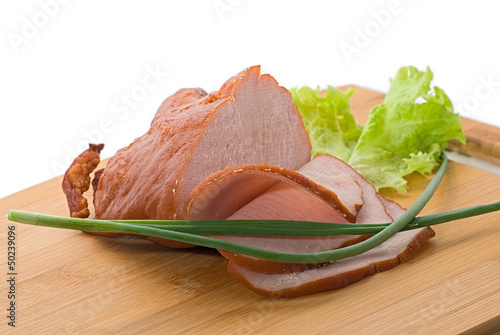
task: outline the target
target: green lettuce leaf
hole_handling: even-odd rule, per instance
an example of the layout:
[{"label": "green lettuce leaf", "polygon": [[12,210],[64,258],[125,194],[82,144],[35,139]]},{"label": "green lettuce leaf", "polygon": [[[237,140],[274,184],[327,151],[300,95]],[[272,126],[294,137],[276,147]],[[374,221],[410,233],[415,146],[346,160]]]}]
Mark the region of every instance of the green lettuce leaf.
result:
[{"label": "green lettuce leaf", "polygon": [[465,137],[461,130],[461,121],[459,115],[453,112],[452,103],[444,91],[437,87],[431,87],[433,75],[429,68],[424,71],[420,71],[413,67],[404,67],[399,69],[394,78],[390,80],[391,86],[382,104],[373,108],[365,125],[357,125],[350,111],[349,98],[354,92],[350,90],[344,93],[332,87],[327,88],[324,95],[318,96],[319,89],[314,90],[306,87],[292,89],[291,94],[303,119],[311,141],[313,157],[319,154],[330,154],[346,162],[356,170],[378,190],[382,188],[393,188],[401,192],[407,191],[407,182],[403,177],[416,171],[427,176],[440,164],[440,154],[446,147],[447,140],[455,139],[465,144]]},{"label": "green lettuce leaf", "polygon": [[447,141],[453,138],[465,144],[465,137],[461,130],[461,121],[458,114],[454,113],[452,103],[444,91],[437,87],[430,87],[433,75],[429,68],[422,72],[413,67],[402,67],[391,81],[391,86],[382,104],[371,111],[362,133],[350,157],[347,162],[378,189],[386,187],[391,187],[401,192],[407,190],[407,182],[403,177],[416,171],[425,175],[431,173],[440,163],[440,154],[446,147]]},{"label": "green lettuce leaf", "polygon": [[356,145],[361,133],[361,127],[357,125],[353,116],[350,111],[349,98],[355,91],[351,89],[344,93],[333,87],[328,86],[326,90],[320,94],[319,89],[312,89],[308,87],[294,88],[290,90],[294,101],[302,117],[311,142],[312,152],[312,157],[321,154],[329,154],[347,162]]}]

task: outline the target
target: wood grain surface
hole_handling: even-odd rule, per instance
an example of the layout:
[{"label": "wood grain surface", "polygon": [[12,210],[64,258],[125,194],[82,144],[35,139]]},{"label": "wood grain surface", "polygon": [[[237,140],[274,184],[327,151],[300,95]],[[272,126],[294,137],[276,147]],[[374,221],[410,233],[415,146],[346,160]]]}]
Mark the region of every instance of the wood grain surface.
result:
[{"label": "wood grain surface", "polygon": [[[0,234],[2,278],[0,308],[3,312],[0,333],[12,331],[22,334],[370,334],[490,334],[500,329],[500,214],[496,213],[435,226],[436,236],[410,260],[391,270],[377,274],[342,289],[287,300],[265,298],[246,289],[227,274],[225,261],[217,252],[203,248],[188,250],[173,250],[144,240],[108,238],[75,231],[31,226],[9,222],[5,217],[10,208],[56,215],[69,215],[60,185],[62,178],[56,178],[0,200]],[[451,161],[446,175],[435,195],[424,209],[422,215],[500,200],[500,176]],[[16,226],[16,329],[7,325],[8,292],[7,243],[8,226]],[[359,122],[363,122],[368,110],[382,100],[383,94],[358,87],[352,99],[352,109]],[[404,194],[387,191],[386,195],[407,208],[422,191],[430,179],[413,174],[409,179],[411,191]]]}]

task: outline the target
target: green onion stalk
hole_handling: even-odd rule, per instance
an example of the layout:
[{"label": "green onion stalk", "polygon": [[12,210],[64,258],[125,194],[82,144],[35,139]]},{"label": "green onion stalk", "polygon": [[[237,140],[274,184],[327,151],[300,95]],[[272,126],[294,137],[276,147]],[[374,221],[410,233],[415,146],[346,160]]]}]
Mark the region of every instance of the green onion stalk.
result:
[{"label": "green onion stalk", "polygon": [[[448,161],[446,156],[443,152],[441,165],[427,187],[411,207],[392,223],[370,224],[354,224],[275,220],[214,220],[210,221],[190,220],[100,220],[63,217],[13,210],[8,213],[9,220],[27,224],[78,230],[90,232],[103,232],[133,234],[167,239],[207,247],[214,248],[267,260],[294,263],[325,263],[361,254],[381,244],[398,232],[408,230],[420,228],[500,210],[500,202],[482,205],[446,212],[424,216],[416,217],[432,196],[437,188],[446,170]],[[320,236],[343,235],[373,235],[369,238],[352,246],[327,251],[311,253],[291,253],[267,250],[227,241],[204,235],[287,236]]]}]

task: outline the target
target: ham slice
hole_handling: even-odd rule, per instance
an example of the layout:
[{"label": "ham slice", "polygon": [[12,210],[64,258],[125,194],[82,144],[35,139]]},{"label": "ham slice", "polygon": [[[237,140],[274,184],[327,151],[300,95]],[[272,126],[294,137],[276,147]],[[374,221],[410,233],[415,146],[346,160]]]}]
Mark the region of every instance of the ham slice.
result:
[{"label": "ham slice", "polygon": [[[345,180],[345,175],[340,178],[331,178],[329,185],[332,189],[327,188],[317,183],[299,172],[288,169],[270,165],[244,164],[246,165],[233,166],[217,172],[204,179],[191,193],[186,200],[184,208],[180,218],[188,220],[222,220],[230,218],[236,219],[272,219],[283,214],[278,206],[289,201],[293,201],[293,197],[297,196],[297,201],[303,201],[308,204],[312,202],[317,204],[317,213],[304,206],[298,206],[294,211],[296,220],[316,221],[314,219],[325,221],[325,214],[331,220],[347,223],[356,221],[356,213],[349,210],[339,199],[337,195],[333,190],[340,190]],[[352,209],[360,208],[362,199],[360,187],[355,183],[351,183],[346,191],[349,191],[356,195],[350,195],[348,206]],[[271,199],[267,193],[283,193],[286,199]],[[294,193],[291,197],[285,193],[289,190]],[[305,165],[315,164],[316,158]],[[335,158],[330,156],[333,160],[339,161]]]},{"label": "ham slice", "polygon": [[[295,172],[271,167],[257,167],[248,165],[235,167],[221,171],[205,179],[189,196],[183,216],[186,219],[225,219],[240,220],[244,219],[285,220],[347,223],[351,222],[366,223],[384,223],[393,221],[393,217],[387,213],[385,202],[394,204],[393,210],[400,207],[386,199],[376,192],[375,188],[348,165],[340,160],[329,155],[319,155]],[[311,253],[331,250],[357,243],[369,237],[367,236],[344,235],[340,236],[296,237],[217,236],[217,238],[232,242],[275,251],[302,253]],[[220,250],[221,254],[234,264],[253,271],[265,273],[287,273],[320,266],[322,264],[301,264],[267,261],[244,255],[232,253]]]},{"label": "ham slice", "polygon": [[[239,220],[252,219],[275,220],[295,220],[324,222],[349,223],[355,221],[356,215],[349,211],[339,200],[335,193],[303,175],[297,172],[272,166],[244,165],[232,167],[216,173],[205,179],[188,197],[182,216],[183,219],[214,220],[230,219]],[[217,236],[216,236],[215,238],[265,249],[286,252],[313,252],[325,249],[329,250],[343,245],[349,240],[358,236],[296,237]],[[221,254],[232,261],[260,272],[288,272],[318,266],[317,264],[295,264],[267,261],[244,255],[230,253],[220,250]],[[351,183],[346,190],[358,195],[349,199],[358,203],[349,203],[350,208],[357,208],[362,200],[360,187],[351,178]],[[348,178],[342,174],[339,178],[330,178],[329,185],[338,191]],[[305,165],[315,164],[314,160]]]},{"label": "ham slice", "polygon": [[[355,223],[379,223],[390,222],[398,218],[405,210],[395,203],[383,197],[372,186],[345,163],[329,155],[319,155],[296,172],[286,171],[271,167],[239,166],[219,172],[205,179],[189,196],[184,213],[188,217],[193,213],[199,219],[205,216],[209,218],[299,220],[349,223],[332,215],[332,210],[349,213],[346,217],[351,217],[352,212],[344,212],[349,209],[357,213]],[[387,270],[410,258],[418,249],[424,243],[434,235],[434,231],[428,227],[421,229],[399,233],[376,248],[357,256],[326,264],[299,264],[275,262],[219,250],[222,255],[228,259],[228,271],[236,280],[257,293],[275,297],[294,297],[343,287],[378,272]],[[213,236],[229,241],[271,250],[289,252],[319,252],[354,244],[369,237],[343,235],[322,237],[266,237],[244,236]],[[316,191],[325,188],[335,192],[337,199],[347,199],[333,206],[318,194],[329,194]],[[252,180],[267,181],[263,187],[248,193],[247,188],[253,186]],[[258,194],[252,201],[240,201],[242,195],[251,194],[251,198]],[[272,183],[267,179],[275,179],[280,181]]]},{"label": "ham slice", "polygon": [[290,273],[278,274],[268,274],[256,272],[239,266],[232,262],[228,263],[228,272],[238,281],[254,292],[267,296],[290,298],[340,288],[360,280],[375,273],[388,270],[409,259],[421,245],[434,236],[434,232],[430,227],[398,233],[382,244],[362,254],[333,262],[324,266]]},{"label": "ham slice", "polygon": [[[397,233],[385,242],[374,248],[362,254],[315,267],[313,266],[295,267],[295,271],[274,272],[266,273],[252,269],[248,266],[248,262],[242,262],[237,257],[229,258],[228,272],[238,281],[254,292],[268,296],[290,298],[344,287],[376,273],[388,270],[411,258],[422,245],[435,235],[434,231],[429,227]],[[386,212],[376,211],[370,221],[384,221],[387,215],[396,220],[406,210],[376,192],[376,196],[386,208]]]},{"label": "ham slice", "polygon": [[[385,203],[386,199],[376,192],[375,188],[360,175],[351,167],[343,161],[329,155],[318,155],[313,160],[314,164],[307,164],[299,170],[303,174],[317,181],[327,187],[333,187],[328,183],[328,179],[332,179],[332,176],[345,175],[346,185],[350,184],[348,178],[353,179],[355,183],[361,187],[363,202],[357,214],[356,223],[383,223],[392,221],[393,218],[387,213]],[[342,188],[332,188],[337,194],[343,203],[348,203],[349,199],[353,197],[352,190],[346,187]]]}]

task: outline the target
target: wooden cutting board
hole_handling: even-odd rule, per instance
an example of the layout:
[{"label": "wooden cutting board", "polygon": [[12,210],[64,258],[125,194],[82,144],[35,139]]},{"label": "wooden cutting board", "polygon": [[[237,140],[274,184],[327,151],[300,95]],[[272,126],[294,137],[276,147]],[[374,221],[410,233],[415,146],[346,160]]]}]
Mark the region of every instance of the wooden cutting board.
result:
[{"label": "wooden cutting board", "polygon": [[[7,254],[8,226],[15,226],[16,260],[15,277],[16,331],[21,334],[51,333],[102,334],[284,334],[425,334],[492,333],[500,328],[500,212],[436,226],[436,236],[410,260],[391,270],[377,274],[342,289],[287,300],[265,298],[246,289],[227,274],[224,259],[216,252],[202,248],[190,250],[172,250],[143,240],[107,238],[74,231],[24,225],[7,221],[4,216],[10,208],[56,215],[68,215],[65,200],[60,187],[61,178],[56,178],[0,200],[1,225],[0,230],[2,271],[0,308],[3,312],[0,333],[10,330],[6,317],[9,308]],[[500,176],[451,161],[447,173],[435,195],[425,208],[423,214],[456,209],[500,200]],[[367,112],[383,99],[383,94],[358,87],[352,99],[352,109],[359,122],[364,122]],[[414,174],[409,180],[411,191],[406,194],[389,192],[384,194],[407,208],[430,180]],[[468,137],[481,138],[481,134],[463,124]],[[482,146],[475,143],[474,150],[489,157],[493,151],[476,150]],[[491,148],[491,142],[492,138],[485,138],[484,148]],[[498,136],[499,129],[482,125]]]}]

